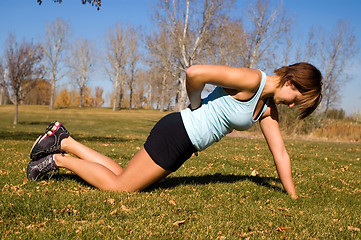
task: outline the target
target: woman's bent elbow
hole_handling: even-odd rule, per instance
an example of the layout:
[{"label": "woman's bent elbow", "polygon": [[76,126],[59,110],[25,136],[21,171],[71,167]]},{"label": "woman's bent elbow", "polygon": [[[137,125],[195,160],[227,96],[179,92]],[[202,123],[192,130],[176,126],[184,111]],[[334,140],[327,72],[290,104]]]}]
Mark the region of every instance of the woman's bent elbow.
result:
[{"label": "woman's bent elbow", "polygon": [[195,78],[194,77],[197,73],[198,69],[198,65],[193,65],[189,67],[186,71],[186,73],[187,79],[191,78]]}]

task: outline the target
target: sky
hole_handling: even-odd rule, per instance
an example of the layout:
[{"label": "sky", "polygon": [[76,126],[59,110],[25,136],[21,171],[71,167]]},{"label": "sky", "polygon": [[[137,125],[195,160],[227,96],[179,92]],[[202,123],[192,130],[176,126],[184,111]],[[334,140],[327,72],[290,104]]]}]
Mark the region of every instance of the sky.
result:
[{"label": "sky", "polygon": [[[46,24],[60,18],[70,23],[72,30],[72,39],[78,39],[80,38],[94,41],[99,46],[103,46],[104,36],[107,31],[118,23],[129,24],[142,27],[143,31],[149,32],[153,29],[150,6],[154,5],[158,0],[102,0],[102,6],[98,12],[95,7],[90,6],[89,4],[85,6],[81,4],[81,0],[64,0],[61,4],[55,3],[51,0],[43,0],[42,5],[38,5],[37,0],[0,0],[0,56],[3,55],[9,33],[15,34],[17,41],[20,42],[24,39],[28,41],[32,40],[35,42],[41,41],[44,36]],[[307,36],[309,29],[313,26],[317,26],[321,27],[327,31],[331,31],[338,19],[348,19],[350,22],[357,40],[357,44],[361,47],[361,0],[284,0],[284,4],[290,15],[294,17],[295,21],[294,26],[299,37]],[[341,100],[337,107],[345,110],[348,115],[357,112],[361,112],[361,79],[358,77],[361,73],[361,50],[353,60],[353,64],[348,67],[346,71],[349,77],[349,81],[341,89]],[[100,70],[98,74],[94,74],[91,80],[91,86],[102,86],[109,94],[111,90],[111,82],[104,77]],[[250,1],[246,0],[236,0],[237,8],[234,12],[235,16],[242,15],[242,7]],[[272,71],[266,71],[267,74],[272,74]],[[62,81],[63,86],[69,83]]]}]

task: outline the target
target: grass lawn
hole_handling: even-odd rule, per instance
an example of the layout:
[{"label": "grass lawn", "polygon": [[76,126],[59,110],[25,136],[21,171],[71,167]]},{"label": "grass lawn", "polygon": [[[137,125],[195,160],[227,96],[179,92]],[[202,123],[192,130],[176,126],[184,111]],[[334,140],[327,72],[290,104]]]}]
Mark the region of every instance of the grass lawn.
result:
[{"label": "grass lawn", "polygon": [[164,181],[153,186],[146,191],[135,193],[121,193],[103,192],[93,188],[67,170],[62,169],[50,180],[30,182],[26,178],[26,169],[29,159],[29,151],[38,134],[42,133],[49,122],[56,119],[64,124],[74,138],[114,159],[124,166],[141,147],[152,127],[165,113],[141,110],[113,112],[108,109],[62,109],[49,112],[47,107],[31,106],[21,106],[19,110],[19,125],[13,126],[13,106],[0,106],[0,233],[2,239],[281,239],[361,239],[361,162],[361,143],[340,143],[297,140],[286,140],[286,145],[292,160],[293,174],[299,196],[298,200],[293,200],[284,193],[275,170],[272,158],[264,139],[226,138],[186,162],[179,170]]}]

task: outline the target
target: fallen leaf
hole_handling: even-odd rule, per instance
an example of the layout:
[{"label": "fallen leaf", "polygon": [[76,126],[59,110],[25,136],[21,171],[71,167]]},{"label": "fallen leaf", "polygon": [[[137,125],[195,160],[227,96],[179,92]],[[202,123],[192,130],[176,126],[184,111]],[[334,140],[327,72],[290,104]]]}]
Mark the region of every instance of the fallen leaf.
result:
[{"label": "fallen leaf", "polygon": [[185,220],[180,220],[182,221],[177,221],[173,223],[173,226],[175,226],[179,227],[180,225],[185,223]]},{"label": "fallen leaf", "polygon": [[96,222],[97,225],[104,224],[104,220],[98,220],[100,221]]},{"label": "fallen leaf", "polygon": [[74,232],[78,233],[81,232],[82,228],[80,225],[77,230]]},{"label": "fallen leaf", "polygon": [[252,176],[254,177],[258,175],[258,171],[257,170],[253,170],[251,173],[251,177]]},{"label": "fallen leaf", "polygon": [[86,220],[79,220],[81,221],[76,221],[76,223],[85,224],[89,222]]},{"label": "fallen leaf", "polygon": [[283,227],[279,227],[275,230],[277,231],[281,231],[290,230],[291,228],[292,227],[288,227],[282,226]]},{"label": "fallen leaf", "polygon": [[[257,231],[250,231],[252,232],[242,233],[239,235],[244,238],[250,235],[257,233]],[[248,237],[247,239],[249,239]]]},{"label": "fallen leaf", "polygon": [[347,230],[351,231],[355,231],[360,232],[360,228],[358,228],[353,226],[349,226],[348,225]]},{"label": "fallen leaf", "polygon": [[8,175],[8,171],[7,171],[4,169],[0,169],[0,175]]},{"label": "fallen leaf", "polygon": [[106,202],[107,202],[112,205],[114,205],[115,201],[114,199],[110,198],[105,201]]},{"label": "fallen leaf", "polygon": [[347,166],[345,166],[341,168],[341,170],[342,172],[350,170],[349,169],[349,167]]},{"label": "fallen leaf", "polygon": [[218,240],[223,240],[227,238],[224,236],[219,236],[215,239]]},{"label": "fallen leaf", "polygon": [[23,185],[25,185],[28,181],[27,177],[26,179],[25,177],[23,180]]},{"label": "fallen leaf", "polygon": [[342,182],[341,183],[345,184],[344,185],[348,186],[350,185],[343,180],[341,179],[338,180]]},{"label": "fallen leaf", "polygon": [[176,204],[176,202],[174,200],[170,200],[169,202],[170,204],[175,206]]},{"label": "fallen leaf", "polygon": [[123,205],[119,208],[123,211],[129,211],[131,210],[124,205]]}]

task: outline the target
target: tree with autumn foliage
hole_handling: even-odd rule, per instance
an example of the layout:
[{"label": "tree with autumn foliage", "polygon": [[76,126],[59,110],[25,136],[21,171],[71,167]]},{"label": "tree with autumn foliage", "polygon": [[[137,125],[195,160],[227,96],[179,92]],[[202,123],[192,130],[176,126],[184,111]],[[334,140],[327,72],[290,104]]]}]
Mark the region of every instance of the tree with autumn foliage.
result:
[{"label": "tree with autumn foliage", "polygon": [[[58,95],[55,102],[55,107],[63,108],[66,107],[74,107],[79,106],[80,98],[79,94],[76,90],[68,91],[67,89],[63,89]],[[104,104],[104,100],[102,96],[103,94],[103,90],[100,86],[95,88],[95,93],[93,96],[91,89],[85,86],[83,100],[84,101],[83,106],[86,107],[100,107]]]},{"label": "tree with autumn foliage", "polygon": [[69,107],[71,105],[71,101],[72,99],[70,94],[67,89],[63,89],[57,97],[54,104],[55,107],[63,108],[64,107]]},{"label": "tree with autumn foliage", "polygon": [[[82,105],[82,107],[93,107],[94,105],[94,99],[91,95],[91,89],[87,87],[85,87],[83,91],[83,96],[81,96],[78,94],[77,93],[74,103],[73,101],[73,106],[80,106],[81,103]],[[82,102],[82,103],[79,102],[83,101]]]},{"label": "tree with autumn foliage", "polygon": [[22,104],[35,105],[49,105],[51,99],[49,93],[51,90],[51,86],[50,82],[44,79],[40,78],[37,79],[33,81],[35,81],[34,86],[23,99]]}]

